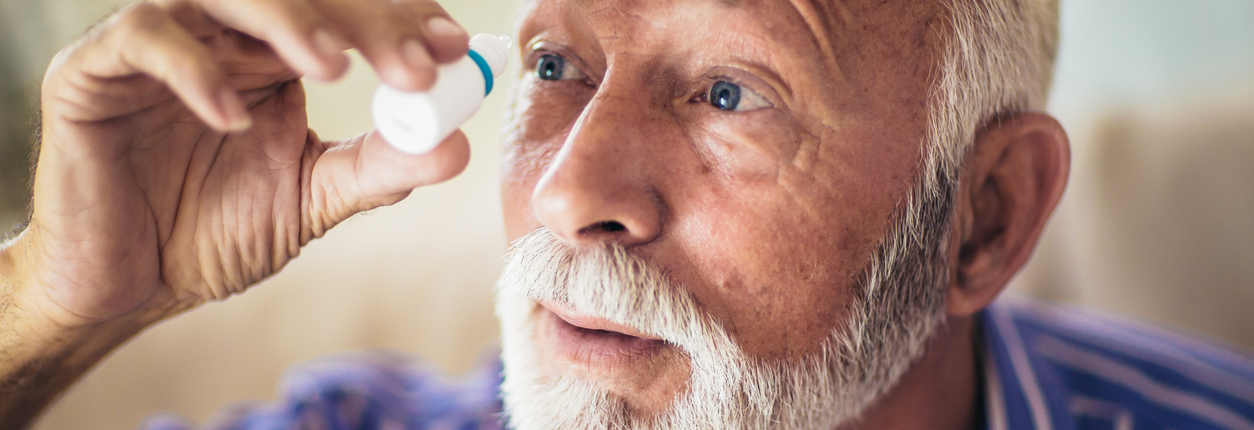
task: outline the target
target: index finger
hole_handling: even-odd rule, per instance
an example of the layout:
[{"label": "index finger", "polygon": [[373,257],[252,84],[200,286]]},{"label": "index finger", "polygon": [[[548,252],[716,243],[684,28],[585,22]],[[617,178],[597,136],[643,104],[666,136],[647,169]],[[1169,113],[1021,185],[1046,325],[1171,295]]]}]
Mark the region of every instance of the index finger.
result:
[{"label": "index finger", "polygon": [[226,26],[267,43],[280,58],[297,72],[316,79],[327,81],[337,79],[347,71],[350,62],[343,51],[350,46],[321,13],[305,0],[168,0],[169,7],[191,6],[202,10],[211,18]]},{"label": "index finger", "polygon": [[460,59],[468,50],[469,35],[453,21],[439,4],[432,0],[309,0],[360,52],[378,73],[381,80],[394,87],[407,90],[426,90],[432,86],[436,77],[436,65]]}]

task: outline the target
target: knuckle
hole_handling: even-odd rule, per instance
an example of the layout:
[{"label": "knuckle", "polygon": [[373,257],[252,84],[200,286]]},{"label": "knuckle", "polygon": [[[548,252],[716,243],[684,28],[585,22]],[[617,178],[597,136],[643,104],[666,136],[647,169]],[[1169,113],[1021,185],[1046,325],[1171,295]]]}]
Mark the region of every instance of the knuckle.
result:
[{"label": "knuckle", "polygon": [[400,9],[400,13],[391,13],[389,14],[393,19],[402,20],[407,24],[412,25],[418,25],[426,20],[436,16],[443,16],[447,17],[448,15],[440,5],[434,2],[418,1],[400,1],[392,5],[391,9]]},{"label": "knuckle", "polygon": [[193,62],[189,61],[181,61],[176,60],[172,61],[167,61],[153,67],[155,70],[156,74],[167,77],[172,80],[183,80],[198,81],[203,80],[202,75],[203,75],[202,68]]},{"label": "knuckle", "polygon": [[119,27],[128,28],[148,29],[157,28],[162,22],[163,11],[156,5],[149,3],[142,2],[131,5],[118,14],[116,23]]},{"label": "knuckle", "polygon": [[269,0],[259,2],[259,6],[274,11],[273,16],[278,18],[279,24],[290,26],[296,31],[303,33],[312,33],[315,28],[323,25],[323,20],[319,14],[307,3],[303,1],[293,0]]},{"label": "knuckle", "polygon": [[354,11],[355,19],[366,25],[359,30],[381,36],[396,32],[411,33],[418,28],[422,15],[415,13],[413,9],[401,2],[389,1],[363,2],[358,9]]},{"label": "knuckle", "polygon": [[141,2],[128,7],[119,13],[106,31],[116,40],[129,40],[159,32],[167,23],[168,18],[162,9],[155,5]]},{"label": "knuckle", "polygon": [[420,17],[435,16],[433,15],[449,16],[440,3],[428,0],[397,0],[395,3],[405,8],[412,13]]},{"label": "knuckle", "polygon": [[215,64],[201,56],[185,54],[167,58],[167,60],[150,66],[151,73],[160,77],[171,85],[176,86],[190,86],[194,87],[207,86],[216,86],[225,81],[225,76]]},{"label": "knuckle", "polygon": [[75,55],[81,49],[83,44],[82,42],[77,42],[62,49],[50,60],[49,65],[46,70],[44,83],[46,86],[51,77],[58,75],[59,73],[65,66],[70,57]]}]

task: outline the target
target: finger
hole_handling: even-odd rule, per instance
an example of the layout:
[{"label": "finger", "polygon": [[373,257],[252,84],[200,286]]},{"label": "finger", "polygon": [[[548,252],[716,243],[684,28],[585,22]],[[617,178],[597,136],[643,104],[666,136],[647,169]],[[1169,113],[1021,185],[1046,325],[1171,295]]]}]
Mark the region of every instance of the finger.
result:
[{"label": "finger", "polygon": [[[106,94],[109,79],[130,77],[140,74],[148,75],[164,84],[207,124],[220,131],[232,131],[247,128],[250,119],[239,96],[229,85],[225,75],[206,47],[176,24],[167,13],[157,6],[147,3],[138,3],[116,14],[97,39],[82,48],[66,61],[69,67],[77,67],[90,78],[86,81],[62,86],[96,94]],[[109,114],[90,104],[67,103],[66,106],[78,106],[78,113],[86,117],[70,119],[89,120],[108,119]],[[130,112],[113,112],[114,116]]]},{"label": "finger", "polygon": [[300,73],[315,79],[326,81],[339,79],[349,68],[349,59],[342,51],[351,46],[327,21],[325,17],[305,0],[242,0],[238,1],[192,0],[210,16],[224,25],[267,43],[283,61]]},{"label": "finger", "polygon": [[343,0],[312,0],[325,16],[333,17],[337,27],[361,53],[378,73],[382,81],[397,88],[416,91],[429,89],[436,79],[436,64],[454,60],[465,54],[468,37],[462,28],[454,23],[437,3],[429,0],[375,1]]},{"label": "finger", "polygon": [[451,18],[449,14],[436,2],[425,0],[396,0],[397,5],[407,10],[411,16],[415,17],[417,22],[424,23],[423,34],[426,45],[431,55],[437,63],[447,63],[458,60],[465,56],[468,52],[469,36],[467,32]]},{"label": "finger", "polygon": [[470,148],[466,136],[460,131],[456,131],[431,152],[420,155],[405,154],[397,150],[383,140],[376,130],[328,151],[315,163],[311,179],[311,215],[316,236],[320,226],[325,229],[357,213],[398,202],[418,187],[443,182],[461,173],[469,162]]}]

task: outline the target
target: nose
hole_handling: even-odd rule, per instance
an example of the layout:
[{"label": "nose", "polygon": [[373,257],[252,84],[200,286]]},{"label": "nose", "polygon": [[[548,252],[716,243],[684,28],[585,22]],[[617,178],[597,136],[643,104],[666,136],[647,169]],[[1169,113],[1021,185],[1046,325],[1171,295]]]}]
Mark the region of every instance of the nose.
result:
[{"label": "nose", "polygon": [[571,245],[587,245],[599,243],[616,243],[626,247],[653,241],[662,231],[661,201],[652,185],[648,142],[644,140],[649,134],[647,128],[652,122],[638,99],[606,96],[603,91],[590,101],[533,191],[532,202],[537,220]]}]

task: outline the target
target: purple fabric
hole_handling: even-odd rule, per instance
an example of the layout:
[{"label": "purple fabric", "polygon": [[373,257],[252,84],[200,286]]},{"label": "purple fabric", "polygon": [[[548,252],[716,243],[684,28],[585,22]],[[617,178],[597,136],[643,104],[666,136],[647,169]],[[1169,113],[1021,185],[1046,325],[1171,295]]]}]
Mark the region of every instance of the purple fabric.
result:
[{"label": "purple fabric", "polygon": [[[284,378],[275,403],[241,404],[230,408],[209,421],[204,430],[263,430],[296,429],[353,430],[402,430],[419,429],[442,430],[499,430],[503,428],[498,388],[501,381],[501,365],[496,356],[462,380],[451,380],[399,353],[383,351],[369,351],[327,358],[296,366]],[[141,428],[148,430],[189,430],[195,428],[179,418],[163,415],[150,418]]]}]

